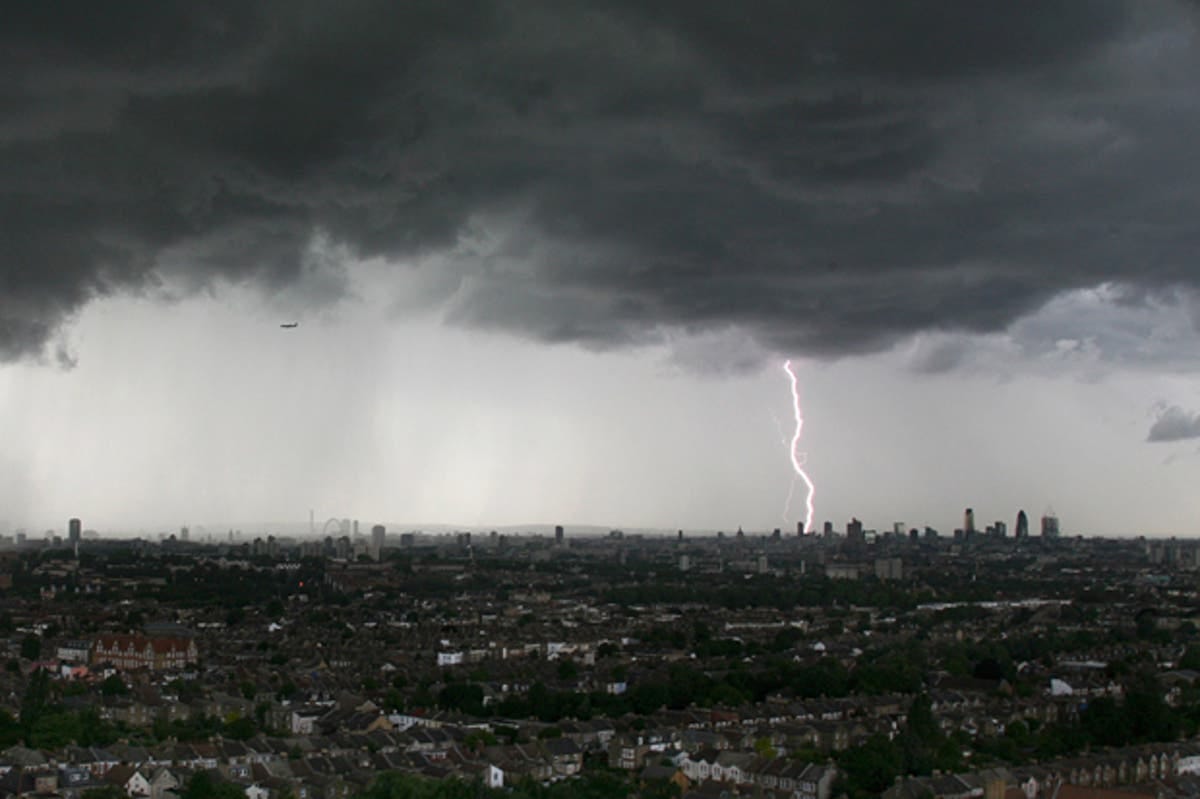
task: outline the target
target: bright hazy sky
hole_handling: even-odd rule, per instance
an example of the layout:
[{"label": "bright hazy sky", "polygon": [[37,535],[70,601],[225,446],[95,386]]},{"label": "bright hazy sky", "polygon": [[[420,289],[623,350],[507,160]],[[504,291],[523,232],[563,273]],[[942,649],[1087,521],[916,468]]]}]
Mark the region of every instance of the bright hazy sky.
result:
[{"label": "bright hazy sky", "polygon": [[969,504],[981,524],[1056,510],[1066,534],[1195,534],[1200,523],[1200,158],[1200,6],[1183,0],[1038,0],[1000,4],[874,0],[765,2],[523,0],[235,2],[210,8],[163,0],[129,14],[100,5],[24,6],[0,33],[0,530],[64,528],[70,515],[105,533],[261,524],[337,516],[398,525],[445,523],[477,528],[532,523],[754,531],[795,527],[802,486],[789,509],[791,406],[782,360],[794,359],[807,421],[799,448],[816,485],[816,520],[954,528]]}]

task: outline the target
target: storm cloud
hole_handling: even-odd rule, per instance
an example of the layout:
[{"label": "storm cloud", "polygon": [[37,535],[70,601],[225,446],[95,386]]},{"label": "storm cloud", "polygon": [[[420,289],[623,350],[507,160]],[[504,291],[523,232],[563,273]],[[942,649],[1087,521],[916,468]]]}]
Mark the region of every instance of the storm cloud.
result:
[{"label": "storm cloud", "polygon": [[1191,413],[1178,406],[1169,406],[1161,411],[1156,420],[1151,427],[1147,438],[1148,442],[1173,442],[1191,439],[1200,438],[1200,414]]},{"label": "storm cloud", "polygon": [[[247,282],[319,305],[346,291],[335,270],[312,282],[313,250],[330,243],[357,258],[386,257],[397,270],[433,257],[445,274],[424,297],[403,302],[437,307],[453,323],[605,349],[661,339],[664,335],[736,329],[762,348],[827,357],[878,350],[916,332],[999,331],[1066,292],[1111,284],[1156,297],[1197,285],[1200,106],[1197,5],[1169,0],[1030,0],[1007,4],[873,0],[769,2],[510,0],[192,3],[25,4],[7,14],[0,46],[0,360],[41,353],[63,323],[98,295]],[[952,368],[959,349],[931,354],[927,370]]]}]

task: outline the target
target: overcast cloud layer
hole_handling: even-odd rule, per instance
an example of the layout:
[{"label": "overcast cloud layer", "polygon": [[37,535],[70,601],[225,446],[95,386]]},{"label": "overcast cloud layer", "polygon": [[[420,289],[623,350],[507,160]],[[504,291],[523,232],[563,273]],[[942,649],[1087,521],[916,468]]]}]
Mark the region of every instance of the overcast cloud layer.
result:
[{"label": "overcast cloud layer", "polygon": [[[1189,311],[1198,284],[1200,92],[1199,6],[1170,0],[1033,0],[1003,3],[867,0],[773,2],[504,0],[213,3],[151,0],[127,3],[28,3],[6,10],[0,44],[0,359],[42,353],[62,323],[95,296],[125,291],[188,291],[231,280],[286,291],[296,305],[333,303],[350,284],[313,244],[338,246],[357,258],[385,256],[395,269],[436,258],[438,273],[406,307],[436,306],[453,323],[602,348],[660,340],[671,331],[739,330],[755,347],[821,357],[871,351],[921,331],[999,331],[1067,291],[1109,286],[1127,305],[1166,304]],[[918,370],[954,368],[964,352],[950,348],[923,354]]]}]

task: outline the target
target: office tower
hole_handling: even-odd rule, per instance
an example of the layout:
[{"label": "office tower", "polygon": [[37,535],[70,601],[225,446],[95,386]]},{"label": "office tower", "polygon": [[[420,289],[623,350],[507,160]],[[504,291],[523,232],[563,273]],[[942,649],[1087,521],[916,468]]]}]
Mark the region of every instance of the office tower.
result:
[{"label": "office tower", "polygon": [[185,526],[180,527],[179,539],[181,542],[185,542],[189,541],[190,533],[189,528]]},{"label": "office tower", "polygon": [[823,524],[823,535],[827,538],[831,538],[834,534],[834,527],[832,521],[825,521]]},{"label": "office tower", "polygon": [[862,522],[856,518],[852,518],[846,527],[846,533],[848,541],[855,543],[865,543],[865,537]]},{"label": "office tower", "polygon": [[1019,539],[1027,538],[1029,534],[1028,517],[1023,509],[1017,513],[1015,528],[1015,537]]},{"label": "office tower", "polygon": [[556,525],[555,530],[555,542],[556,546],[563,546],[564,542],[565,534],[564,529],[562,525]]},{"label": "office tower", "polygon": [[973,509],[968,507],[964,512],[964,520],[963,529],[965,534],[969,535],[975,533],[975,522]]},{"label": "office tower", "polygon": [[69,526],[68,541],[71,545],[76,544],[81,540],[82,532],[81,520],[77,518],[69,519],[68,528]]},{"label": "office tower", "polygon": [[377,561],[382,559],[382,552],[384,548],[386,533],[385,526],[376,524],[372,527],[371,534],[371,546],[370,553],[373,559]]},{"label": "office tower", "polygon": [[797,536],[803,536],[805,533],[804,522],[805,521],[801,520],[796,522],[796,532]]},{"label": "office tower", "polygon": [[1050,512],[1041,518],[1041,534],[1043,538],[1056,538],[1060,535],[1059,519]]}]

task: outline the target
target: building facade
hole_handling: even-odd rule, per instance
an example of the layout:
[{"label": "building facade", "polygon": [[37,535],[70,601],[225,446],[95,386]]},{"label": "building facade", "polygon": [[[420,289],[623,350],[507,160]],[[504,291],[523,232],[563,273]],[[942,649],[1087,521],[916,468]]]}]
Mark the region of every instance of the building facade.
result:
[{"label": "building facade", "polygon": [[129,670],[147,669],[154,671],[164,671],[180,669],[198,662],[198,651],[194,640],[186,638],[158,636],[154,637],[139,635],[109,635],[98,636],[92,647],[91,660],[93,664],[109,663],[118,669]]}]

